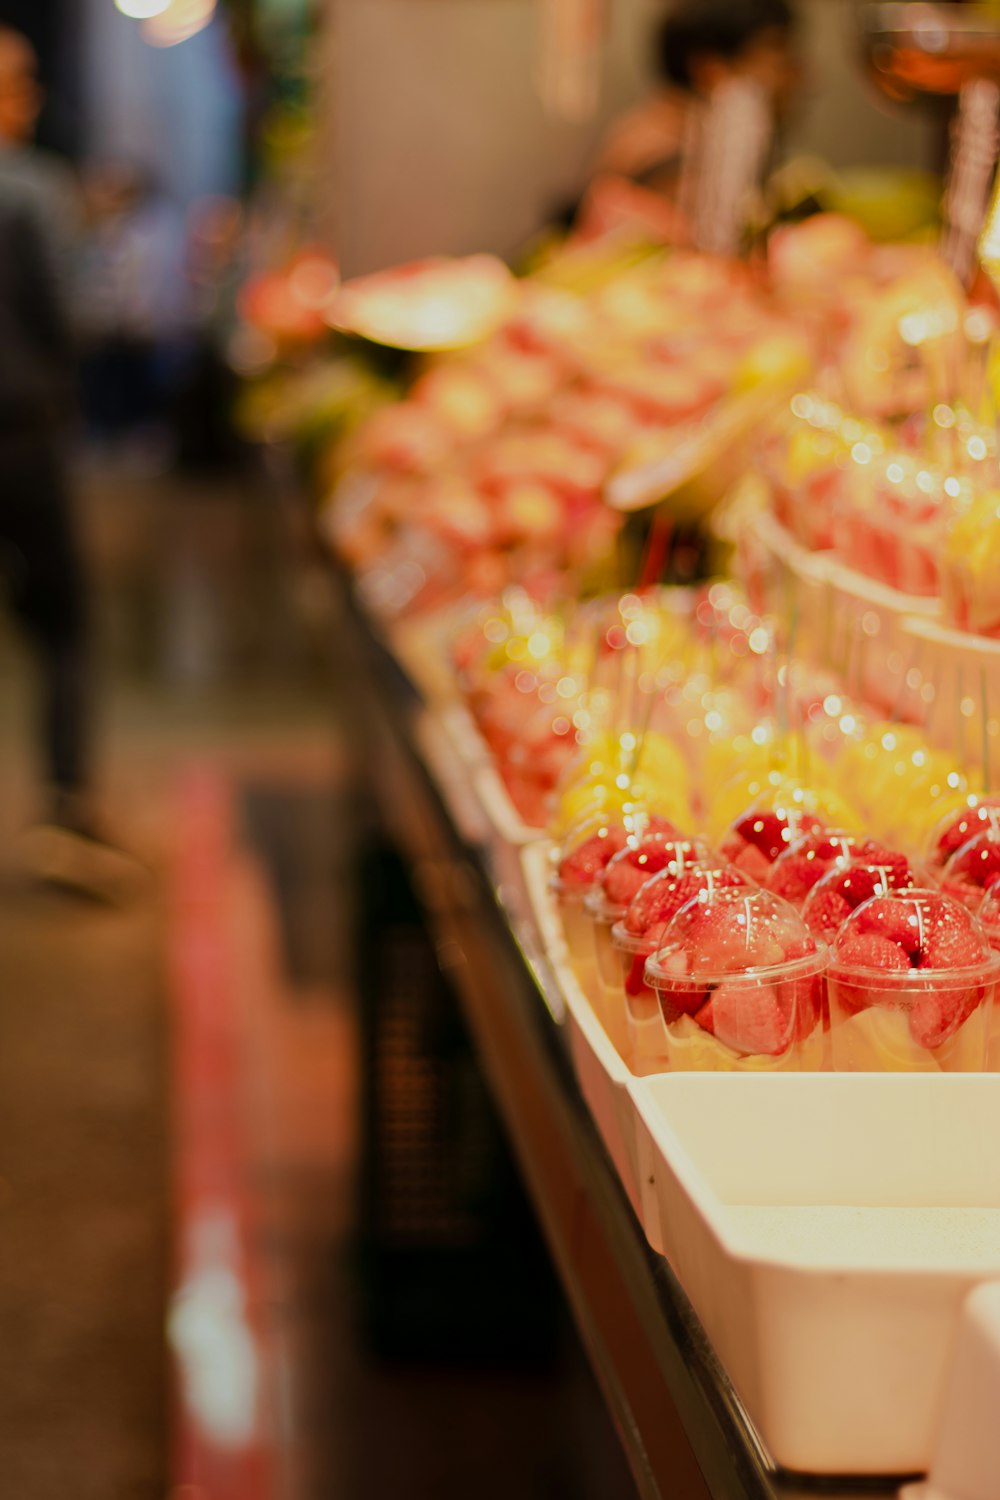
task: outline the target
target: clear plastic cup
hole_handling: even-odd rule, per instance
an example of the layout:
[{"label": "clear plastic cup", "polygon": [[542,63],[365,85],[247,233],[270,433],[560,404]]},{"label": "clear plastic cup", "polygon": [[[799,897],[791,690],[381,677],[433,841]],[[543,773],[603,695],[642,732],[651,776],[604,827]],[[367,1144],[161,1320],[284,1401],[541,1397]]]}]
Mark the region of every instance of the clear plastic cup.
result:
[{"label": "clear plastic cup", "polygon": [[633,898],[654,875],[671,872],[677,875],[693,863],[713,857],[704,840],[679,838],[652,826],[657,820],[651,819],[647,831],[636,835],[613,857],[585,898],[585,906],[591,922],[591,934],[597,978],[595,1007],[606,1029],[623,1056],[629,1052],[628,1035],[622,1003],[623,978],[621,960],[613,942],[612,928],[626,913]]},{"label": "clear plastic cup", "polygon": [[669,923],[663,942],[645,964],[645,979],[656,992],[669,1067],[674,1070],[735,1071],[820,1070],[824,1060],[823,976],[828,958],[827,946],[815,939],[791,905],[767,890],[723,889],[703,892],[685,904]]},{"label": "clear plastic cup", "polygon": [[625,914],[610,928],[611,950],[602,950],[602,975],[608,1007],[623,1007],[628,1041],[627,1057],[634,1071],[640,1074],[662,1072],[668,1066],[665,1033],[655,993],[645,980],[645,961],[654,953],[674,915],[699,892],[729,889],[748,891],[757,888],[749,877],[715,854],[666,869],[651,877],[639,890]]},{"label": "clear plastic cup", "polygon": [[822,820],[797,806],[777,807],[760,804],[749,808],[730,825],[721,845],[721,854],[761,884],[767,882],[771,867],[782,854],[808,833],[823,828]]},{"label": "clear plastic cup", "polygon": [[1000,880],[996,880],[987,888],[983,895],[982,901],[977,915],[986,932],[991,944],[994,949],[1000,950]]},{"label": "clear plastic cup", "polygon": [[886,895],[898,890],[905,890],[920,883],[908,860],[902,854],[894,854],[874,862],[863,859],[854,861],[845,867],[835,867],[820,879],[807,896],[802,907],[802,916],[812,935],[830,944],[843,924],[857,907],[876,895]]},{"label": "clear plastic cup", "polygon": [[929,870],[936,871],[943,869],[951,856],[964,844],[978,833],[992,831],[1000,838],[1000,799],[970,796],[967,806],[959,813],[949,813],[936,827],[931,837],[926,860]]},{"label": "clear plastic cup", "polygon": [[988,827],[976,833],[950,856],[941,873],[941,888],[947,895],[960,902],[971,912],[977,912],[982,904],[984,891],[1000,877],[1000,834]]},{"label": "clear plastic cup", "polygon": [[987,1065],[1000,954],[994,951],[981,924],[966,908],[939,891],[916,888],[872,897],[853,912],[836,936],[827,978],[832,1064],[836,1071],[982,1071]]},{"label": "clear plastic cup", "polygon": [[810,891],[830,869],[844,867],[861,857],[873,858],[883,852],[880,846],[864,836],[842,831],[818,828],[805,834],[781,853],[770,867],[764,884],[766,888],[800,909]]},{"label": "clear plastic cup", "polygon": [[555,852],[550,886],[555,896],[566,945],[576,973],[588,998],[594,999],[597,985],[590,928],[591,920],[585,905],[585,898],[612,857],[626,845],[634,820],[633,813],[599,809],[580,819],[568,832]]}]

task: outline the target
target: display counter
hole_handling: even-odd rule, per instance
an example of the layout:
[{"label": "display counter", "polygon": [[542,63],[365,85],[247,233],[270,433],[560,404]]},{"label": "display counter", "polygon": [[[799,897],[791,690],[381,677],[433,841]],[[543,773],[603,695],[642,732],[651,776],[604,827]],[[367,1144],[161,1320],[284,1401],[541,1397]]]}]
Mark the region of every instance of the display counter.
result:
[{"label": "display counter", "polygon": [[626,1452],[640,1494],[653,1500],[765,1500],[799,1500],[806,1496],[850,1497],[894,1493],[900,1480],[822,1480],[785,1474],[771,1462],[669,1263],[651,1248],[581,1094],[565,1039],[565,1002],[527,888],[521,848],[497,832],[465,757],[458,752],[447,703],[434,692],[430,660],[421,672],[419,644],[387,639],[361,607],[347,575],[339,571],[341,693],[364,753],[364,773],[384,832],[408,865],[441,963],[455,983],[482,1066],[500,1110],[572,1311]]}]

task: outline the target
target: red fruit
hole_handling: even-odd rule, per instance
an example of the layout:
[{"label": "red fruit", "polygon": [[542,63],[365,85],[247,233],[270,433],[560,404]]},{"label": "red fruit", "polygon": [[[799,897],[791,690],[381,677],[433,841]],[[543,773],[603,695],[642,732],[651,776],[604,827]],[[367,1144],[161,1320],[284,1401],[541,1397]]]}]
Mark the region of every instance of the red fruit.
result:
[{"label": "red fruit", "polygon": [[646,983],[644,977],[646,954],[636,954],[633,958],[624,986],[627,995],[634,997],[652,992]]},{"label": "red fruit", "polygon": [[585,888],[591,885],[616,853],[624,847],[627,833],[621,827],[610,825],[586,839],[583,843],[564,857],[559,867],[559,878],[567,884]]},{"label": "red fruit", "polygon": [[1000,822],[1000,811],[995,801],[980,803],[975,807],[965,811],[946,826],[938,838],[935,854],[935,863],[942,864],[966,842],[978,832],[997,827]]},{"label": "red fruit", "polygon": [[763,883],[767,878],[771,869],[772,861],[766,854],[752,844],[747,844],[732,856],[733,863],[747,875],[756,881]]},{"label": "red fruit", "polygon": [[960,912],[945,908],[937,911],[925,925],[922,967],[942,969],[967,967],[982,962],[984,946],[982,939],[973,928],[963,907]]},{"label": "red fruit", "polygon": [[713,991],[695,1017],[699,1024],[724,1044],[745,1055],[778,1056],[787,1050],[795,1037],[794,988],[786,984],[753,985],[736,981],[721,984]]},{"label": "red fruit", "polygon": [[751,812],[734,825],[733,832],[747,844],[759,850],[768,864],[773,863],[788,847],[789,820],[781,813],[770,811]]},{"label": "red fruit", "polygon": [[957,1032],[984,997],[983,986],[974,985],[969,987],[930,989],[919,997],[910,1012],[909,1022],[911,1034],[917,1044],[928,1049],[939,1047]]},{"label": "red fruit", "polygon": [[906,954],[898,944],[875,932],[851,932],[837,947],[837,966],[865,968],[878,970],[897,971],[910,970],[910,963]]},{"label": "red fruit", "polygon": [[826,871],[829,861],[818,856],[810,858],[803,854],[790,853],[773,867],[767,886],[769,890],[793,902],[800,902]]},{"label": "red fruit", "polygon": [[834,936],[851,912],[852,907],[842,894],[832,889],[827,889],[820,892],[809,902],[808,909],[803,914],[813,934],[827,940]]},{"label": "red fruit", "polygon": [[663,872],[646,881],[634,898],[624,918],[624,925],[629,932],[639,936],[651,935],[655,925],[665,924],[690,900],[710,885],[715,889],[737,888],[747,884],[746,877],[734,868],[724,866],[709,869],[702,865],[692,865],[670,873]]},{"label": "red fruit", "polygon": [[654,875],[692,853],[696,846],[680,837],[671,826],[669,833],[645,833],[638,845],[625,847],[614,856],[605,869],[602,881],[603,890],[610,904],[627,907],[644,883]]},{"label": "red fruit", "polygon": [[919,965],[922,958],[923,923],[918,913],[905,904],[901,903],[891,897],[881,896],[868,901],[854,919],[858,934],[875,934],[898,946],[913,966]]}]

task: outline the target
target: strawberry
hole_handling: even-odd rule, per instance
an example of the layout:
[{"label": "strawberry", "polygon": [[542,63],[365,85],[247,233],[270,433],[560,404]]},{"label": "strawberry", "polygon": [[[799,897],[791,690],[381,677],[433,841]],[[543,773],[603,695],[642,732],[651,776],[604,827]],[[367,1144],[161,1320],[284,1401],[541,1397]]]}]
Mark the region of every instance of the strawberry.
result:
[{"label": "strawberry", "polygon": [[839,944],[837,950],[837,965],[877,970],[898,971],[909,970],[910,964],[906,954],[900,946],[886,937],[874,932],[851,932]]},{"label": "strawberry", "polygon": [[918,912],[905,903],[888,896],[878,896],[867,901],[854,919],[856,932],[863,934],[876,934],[897,945],[912,965],[917,966],[922,960],[922,944],[924,924]]},{"label": "strawberry", "polygon": [[942,884],[945,890],[956,895],[959,900],[972,905],[978,904],[982,891],[1000,876],[1000,841],[992,833],[986,833],[969,840],[949,861],[944,873]]},{"label": "strawberry", "polygon": [[918,1045],[931,1050],[940,1046],[955,1034],[984,998],[983,986],[973,985],[968,987],[949,987],[929,989],[918,998],[910,1011],[909,1022],[911,1034]]},{"label": "strawberry", "polygon": [[1000,822],[1000,810],[996,801],[980,803],[965,811],[948,824],[939,835],[934,855],[935,864],[942,865],[965,843],[978,832],[997,827]]},{"label": "strawberry", "polygon": [[829,861],[790,851],[773,865],[766,888],[792,902],[801,902],[809,891],[827,870]]},{"label": "strawberry", "polygon": [[647,954],[636,954],[633,958],[630,969],[625,981],[625,990],[627,995],[634,997],[651,992],[645,981],[644,974]]},{"label": "strawberry", "polygon": [[751,843],[736,852],[732,857],[733,863],[741,870],[755,881],[762,882],[767,879],[770,872],[772,862],[765,853]]},{"label": "strawberry", "polygon": [[626,833],[620,826],[610,825],[591,836],[564,857],[559,866],[559,877],[565,884],[584,888],[591,886],[612,858],[626,844]]},{"label": "strawberry", "polygon": [[812,933],[826,940],[831,939],[851,912],[852,907],[845,897],[837,891],[832,889],[817,890],[808,903],[803,915]]},{"label": "strawberry", "polygon": [[936,911],[926,923],[922,967],[943,969],[967,967],[983,961],[984,942],[973,928],[963,907],[960,912],[950,908],[944,908]]},{"label": "strawberry", "polygon": [[759,850],[767,864],[773,863],[788,846],[789,824],[784,814],[773,811],[760,811],[747,814],[734,825],[733,832],[742,842]]},{"label": "strawberry", "polygon": [[695,1016],[698,1023],[724,1044],[745,1055],[778,1056],[787,1050],[794,1038],[794,993],[791,986],[779,984],[749,985],[737,981],[718,985]]},{"label": "strawberry", "polygon": [[627,906],[645,882],[664,869],[693,854],[699,847],[679,837],[671,826],[670,834],[646,832],[638,844],[628,846],[617,852],[607,865],[602,878],[603,889],[609,903],[619,906]]}]

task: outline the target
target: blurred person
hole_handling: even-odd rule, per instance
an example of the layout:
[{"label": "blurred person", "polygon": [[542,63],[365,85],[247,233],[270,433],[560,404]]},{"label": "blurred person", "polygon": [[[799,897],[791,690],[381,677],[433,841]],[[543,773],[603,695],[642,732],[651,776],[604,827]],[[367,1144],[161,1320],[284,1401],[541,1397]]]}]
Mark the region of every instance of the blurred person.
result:
[{"label": "blurred person", "polygon": [[111,162],[92,171],[84,187],[88,222],[79,271],[80,330],[83,341],[82,390],[84,413],[90,437],[153,468],[164,468],[170,457],[169,413],[171,402],[188,351],[191,317],[190,296],[185,276],[183,220],[144,169],[126,162]]},{"label": "blurred person", "polygon": [[622,223],[636,223],[667,242],[684,243],[691,237],[684,206],[680,201],[684,167],[698,114],[716,91],[736,78],[752,82],[762,88],[776,123],[782,119],[794,97],[800,77],[794,10],[789,0],[681,0],[661,21],[655,36],[656,86],[650,97],[612,125],[600,147],[591,183],[576,219],[582,234],[604,232]]},{"label": "blurred person", "polygon": [[15,611],[37,658],[42,686],[40,738],[50,795],[45,821],[26,838],[23,854],[33,873],[104,896],[122,890],[132,863],[100,838],[92,803],[90,754],[91,662],[85,571],[74,522],[66,468],[68,441],[74,406],[75,370],[71,285],[76,210],[72,178],[66,169],[30,144],[42,101],[33,50],[20,34],[0,28],[0,569]]}]

